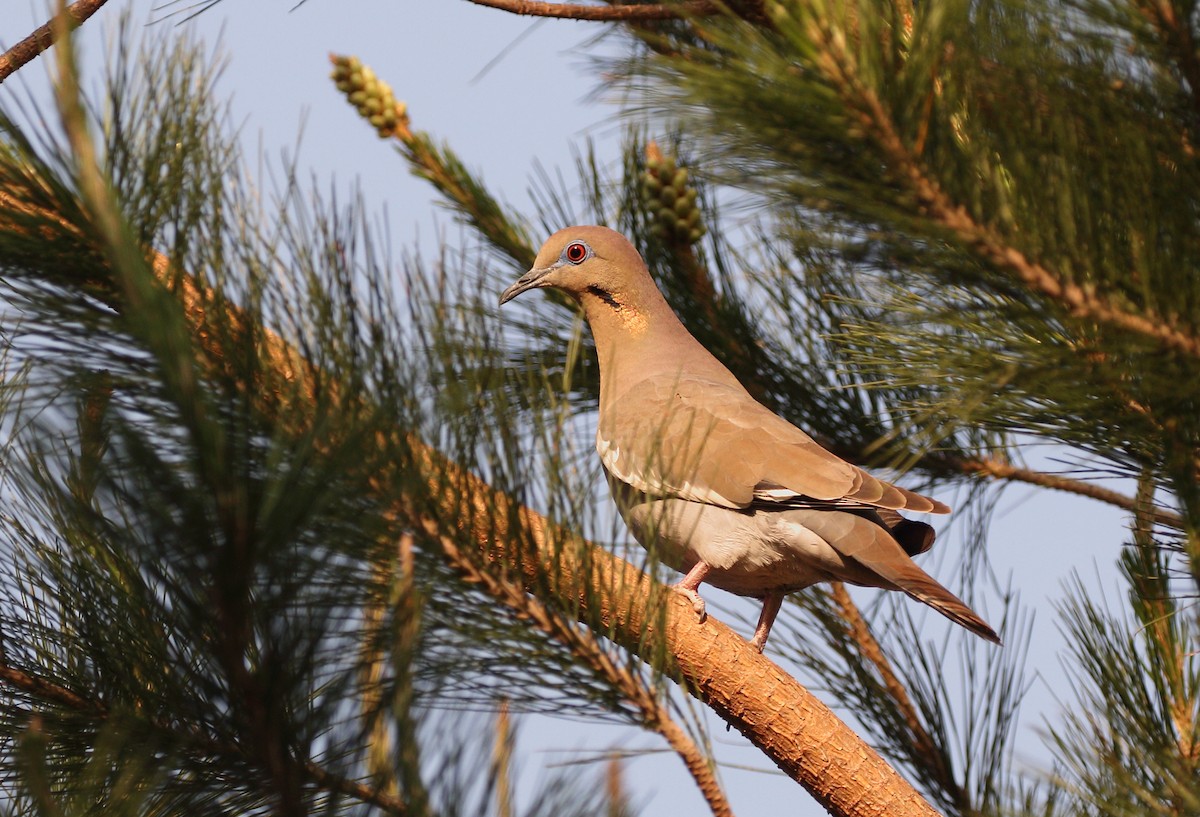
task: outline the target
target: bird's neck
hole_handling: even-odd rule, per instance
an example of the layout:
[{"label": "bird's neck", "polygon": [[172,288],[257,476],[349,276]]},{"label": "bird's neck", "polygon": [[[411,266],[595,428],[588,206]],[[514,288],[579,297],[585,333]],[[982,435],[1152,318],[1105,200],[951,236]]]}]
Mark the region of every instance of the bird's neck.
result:
[{"label": "bird's neck", "polygon": [[617,399],[636,383],[651,377],[673,377],[684,371],[694,374],[702,374],[721,382],[737,379],[690,334],[655,287],[652,291],[611,293],[602,290],[585,292],[580,298],[595,341],[600,371],[601,401]]}]

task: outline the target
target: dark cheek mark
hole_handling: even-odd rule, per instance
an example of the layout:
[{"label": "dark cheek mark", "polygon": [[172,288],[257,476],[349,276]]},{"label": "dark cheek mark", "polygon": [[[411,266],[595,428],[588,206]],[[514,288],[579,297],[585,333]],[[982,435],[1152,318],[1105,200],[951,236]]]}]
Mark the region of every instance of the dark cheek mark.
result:
[{"label": "dark cheek mark", "polygon": [[620,303],[616,300],[610,292],[596,285],[589,285],[587,291],[599,298],[615,310],[619,310],[621,307]]}]

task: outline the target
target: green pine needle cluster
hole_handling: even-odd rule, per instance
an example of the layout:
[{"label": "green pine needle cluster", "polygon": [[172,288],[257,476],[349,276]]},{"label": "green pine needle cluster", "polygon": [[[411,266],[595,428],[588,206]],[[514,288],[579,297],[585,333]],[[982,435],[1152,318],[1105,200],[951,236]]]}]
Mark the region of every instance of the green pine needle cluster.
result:
[{"label": "green pine needle cluster", "polygon": [[695,244],[701,239],[706,231],[702,219],[702,213],[697,204],[698,190],[688,184],[688,172],[686,168],[678,167],[672,157],[663,155],[652,142],[649,147],[643,182],[643,194],[646,208],[655,214],[655,223],[651,230],[659,240]]},{"label": "green pine needle cluster", "polygon": [[[567,599],[549,579],[522,581],[522,565],[539,554],[530,507],[552,519],[561,560],[589,561],[586,541],[620,540],[586,438],[599,391],[594,352],[575,305],[563,299],[495,311],[494,293],[533,262],[537,238],[571,222],[606,223],[631,237],[686,326],[764,402],[852,461],[909,472],[909,485],[959,491],[972,530],[986,531],[997,480],[1071,491],[1131,512],[1121,600],[1095,599],[1071,588],[1062,604],[1073,686],[1047,730],[1058,765],[1042,774],[1022,769],[1020,703],[1036,672],[1023,659],[1034,629],[1018,594],[990,586],[984,537],[959,535],[956,584],[1003,626],[1005,650],[988,651],[890,599],[862,611],[840,586],[801,593],[782,615],[772,641],[792,670],[858,716],[859,729],[947,815],[1184,815],[1200,810],[1195,590],[1200,584],[1200,165],[1197,161],[1200,17],[1190,0],[767,1],[630,27],[629,57],[614,68],[667,135],[629,128],[618,168],[582,154],[572,184],[541,170],[531,214],[506,206],[452,149],[414,130],[391,89],[355,58],[333,57],[335,85],[470,232],[475,244],[428,264],[415,252],[394,263],[361,203],[307,193],[286,168],[290,194],[267,206],[253,188],[212,85],[220,63],[186,41],[117,49],[100,106],[78,98],[66,52],[57,110],[0,111],[0,269],[5,305],[0,486],[0,777],[14,813],[281,813],[509,813],[510,712],[611,719],[660,734],[718,794],[709,739],[662,643],[622,640],[597,587]],[[1021,462],[1024,441],[1060,443],[1139,486],[1131,497],[1073,474],[1043,474]],[[566,774],[546,784],[523,812],[583,815],[619,808]],[[403,299],[387,283],[403,267]]]}]

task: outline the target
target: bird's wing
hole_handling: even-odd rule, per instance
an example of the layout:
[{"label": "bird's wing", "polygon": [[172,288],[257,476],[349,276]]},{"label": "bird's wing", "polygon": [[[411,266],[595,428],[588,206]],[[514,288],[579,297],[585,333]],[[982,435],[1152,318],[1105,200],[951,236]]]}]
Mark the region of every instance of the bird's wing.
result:
[{"label": "bird's wing", "polygon": [[948,512],[946,505],[877,479],[820,447],[811,437],[757,402],[745,390],[731,385],[681,376],[677,378],[648,378],[602,408],[596,446],[608,473],[640,491],[741,509],[755,502],[785,505],[799,499],[928,512]]}]

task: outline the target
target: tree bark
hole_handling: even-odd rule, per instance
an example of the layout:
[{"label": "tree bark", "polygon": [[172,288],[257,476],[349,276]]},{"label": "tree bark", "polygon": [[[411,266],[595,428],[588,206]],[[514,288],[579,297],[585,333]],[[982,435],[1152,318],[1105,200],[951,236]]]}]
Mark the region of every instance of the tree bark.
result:
[{"label": "tree bark", "polygon": [[[0,55],[0,83],[56,43],[56,30],[53,19],[44,24],[18,43]],[[96,12],[108,0],[79,0],[66,8],[66,12],[71,18],[74,26],[80,25]]]}]

